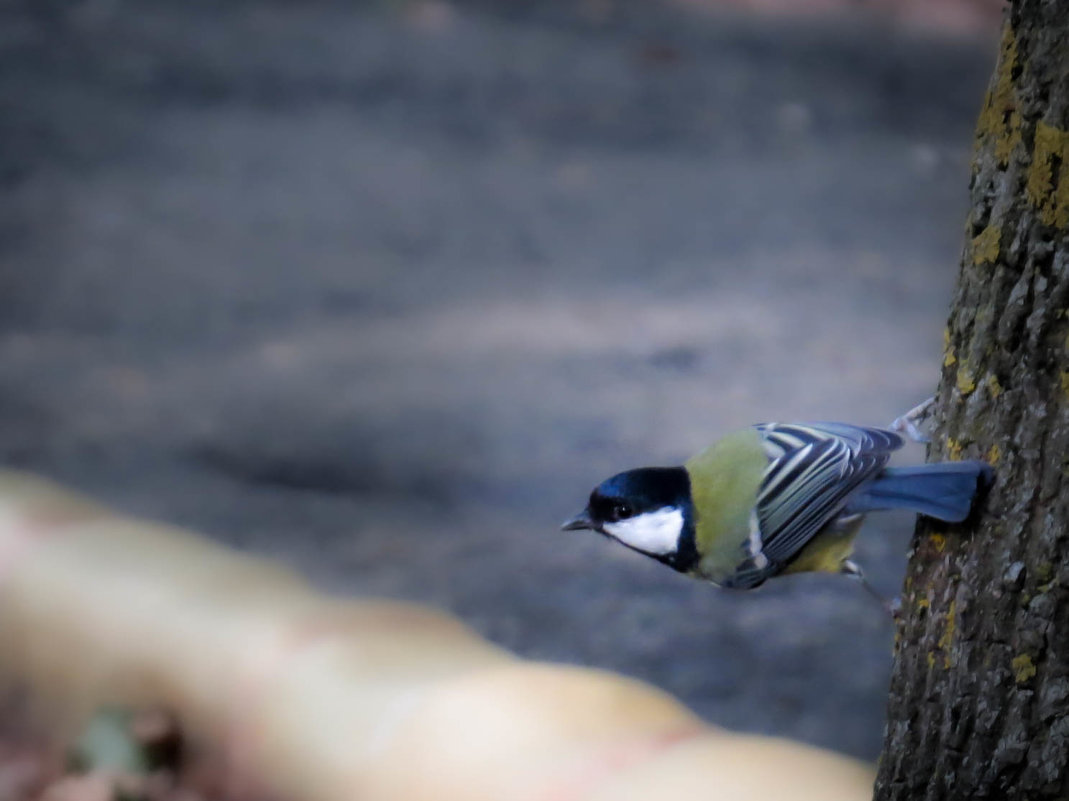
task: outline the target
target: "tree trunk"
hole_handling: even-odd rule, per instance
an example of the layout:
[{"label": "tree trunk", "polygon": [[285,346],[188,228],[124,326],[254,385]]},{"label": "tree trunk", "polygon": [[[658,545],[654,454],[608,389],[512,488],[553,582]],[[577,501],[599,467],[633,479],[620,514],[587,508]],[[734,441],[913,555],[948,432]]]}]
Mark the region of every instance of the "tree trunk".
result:
[{"label": "tree trunk", "polygon": [[884,747],[876,787],[875,799],[1069,799],[1069,311],[1069,0],[1018,0],[1009,9],[998,62],[978,125],[969,217],[958,288],[949,319],[931,459],[987,458],[997,469],[996,483],[975,523],[953,527],[922,518],[916,530],[903,596]]}]

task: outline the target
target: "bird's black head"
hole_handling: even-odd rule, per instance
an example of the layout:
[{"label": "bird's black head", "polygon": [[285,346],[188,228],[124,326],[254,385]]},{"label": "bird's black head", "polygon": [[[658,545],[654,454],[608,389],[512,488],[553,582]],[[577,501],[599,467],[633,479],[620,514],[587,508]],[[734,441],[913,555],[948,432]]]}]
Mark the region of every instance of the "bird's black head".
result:
[{"label": "bird's black head", "polygon": [[687,570],[698,559],[694,551],[693,518],[689,476],[683,467],[638,468],[617,474],[598,485],[591,494],[587,508],[562,526],[564,530],[592,529],[613,538],[627,546],[681,570]]}]

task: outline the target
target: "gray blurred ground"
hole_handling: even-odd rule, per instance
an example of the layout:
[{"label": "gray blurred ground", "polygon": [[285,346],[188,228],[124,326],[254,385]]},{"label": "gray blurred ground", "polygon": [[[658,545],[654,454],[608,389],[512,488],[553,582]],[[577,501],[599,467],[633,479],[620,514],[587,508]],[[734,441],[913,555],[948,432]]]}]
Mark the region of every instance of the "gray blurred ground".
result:
[{"label": "gray blurred ground", "polygon": [[[601,539],[556,531],[599,479],[626,466],[677,462],[725,430],[759,420],[821,418],[881,424],[932,392],[938,373],[942,327],[962,236],[971,130],[994,50],[985,43],[909,37],[866,24],[727,20],[622,4],[606,17],[567,3],[390,4],[145,2],[83,4],[74,16],[26,15],[24,5],[0,5],[0,454],[4,462],[48,474],[130,511],[195,527],[240,547],[281,557],[335,591],[417,599],[453,610],[486,635],[528,656],[600,666],[652,680],[721,725],[791,736],[870,758],[878,752],[893,630],[882,611],[849,580],[795,576],[742,596],[693,583]],[[912,520],[894,516],[870,523],[858,556],[882,591],[897,592]]]}]

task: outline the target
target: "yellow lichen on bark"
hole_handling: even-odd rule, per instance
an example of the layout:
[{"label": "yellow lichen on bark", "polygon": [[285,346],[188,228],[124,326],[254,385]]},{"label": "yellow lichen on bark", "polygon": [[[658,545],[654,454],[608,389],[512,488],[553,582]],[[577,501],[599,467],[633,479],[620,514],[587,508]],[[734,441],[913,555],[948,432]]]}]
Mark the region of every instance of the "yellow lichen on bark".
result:
[{"label": "yellow lichen on bark", "polygon": [[1000,166],[1006,166],[1017,145],[1022,141],[1021,132],[1021,119],[1019,113],[1015,111],[1010,111],[1005,130],[995,141],[995,156]]},{"label": "yellow lichen on bark", "polygon": [[959,368],[957,375],[956,384],[958,391],[964,396],[971,394],[976,388],[976,382],[975,377],[967,362],[963,362]]},{"label": "yellow lichen on bark", "polygon": [[1069,133],[1039,120],[1035,131],[1032,163],[1028,173],[1026,192],[1029,203],[1037,209],[1044,224],[1059,228],[1069,227],[1069,168],[1065,167],[1069,159]]},{"label": "yellow lichen on bark", "polygon": [[986,98],[977,127],[977,147],[981,147],[991,136],[995,138],[994,151],[1000,166],[1005,166],[1021,138],[1020,116],[1017,111],[1013,76],[1018,64],[1017,42],[1010,25],[1005,25],[1003,32],[999,61],[996,70],[996,79]]},{"label": "yellow lichen on bark", "polygon": [[986,263],[993,263],[997,260],[1000,248],[1001,228],[996,225],[989,225],[982,232],[972,239],[971,245],[972,251],[972,263],[977,266]]},{"label": "yellow lichen on bark", "polygon": [[1036,667],[1031,657],[1027,654],[1021,654],[1014,658],[1011,663],[1014,673],[1015,679],[1018,684],[1024,683],[1036,675],[1037,671]]},{"label": "yellow lichen on bark", "polygon": [[1001,385],[996,376],[990,375],[986,378],[986,383],[990,397],[994,400],[997,399],[1003,390]]},{"label": "yellow lichen on bark", "polygon": [[943,658],[944,668],[949,669],[953,663],[950,651],[954,638],[956,630],[956,601],[952,600],[949,606],[944,630],[937,644],[938,648],[943,651]]},{"label": "yellow lichen on bark", "polygon": [[[949,328],[944,328],[943,335],[944,356],[943,363],[944,367],[949,367],[956,363],[956,357],[951,342],[951,336]],[[1069,340],[1067,340],[1067,348],[1069,348]]]},{"label": "yellow lichen on bark", "polygon": [[998,444],[993,444],[989,449],[986,456],[986,461],[992,465],[997,465],[1001,457],[1001,450]]}]

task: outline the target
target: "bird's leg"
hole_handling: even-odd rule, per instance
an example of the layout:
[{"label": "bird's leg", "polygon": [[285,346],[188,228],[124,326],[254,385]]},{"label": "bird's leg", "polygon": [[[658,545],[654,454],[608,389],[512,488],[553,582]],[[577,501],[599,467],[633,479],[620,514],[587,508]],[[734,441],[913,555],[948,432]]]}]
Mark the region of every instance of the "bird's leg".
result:
[{"label": "bird's leg", "polygon": [[928,443],[931,439],[919,427],[929,416],[935,401],[935,396],[929,398],[892,422],[890,426],[891,430],[902,432],[915,442]]},{"label": "bird's leg", "polygon": [[888,599],[881,594],[869,583],[860,567],[852,561],[846,559],[842,564],[841,569],[842,573],[860,582],[862,586],[872,597],[876,599],[892,618],[897,621],[901,605],[900,598]]}]

